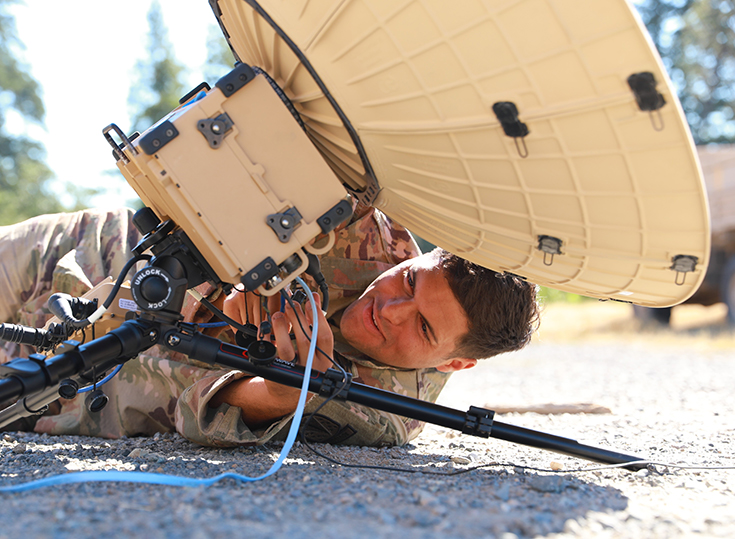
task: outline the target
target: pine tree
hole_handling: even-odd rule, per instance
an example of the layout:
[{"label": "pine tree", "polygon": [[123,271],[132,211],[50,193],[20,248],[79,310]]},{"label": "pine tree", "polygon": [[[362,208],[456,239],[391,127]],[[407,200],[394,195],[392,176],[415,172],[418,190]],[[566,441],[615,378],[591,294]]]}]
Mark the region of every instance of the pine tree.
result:
[{"label": "pine tree", "polygon": [[143,131],[152,125],[179,105],[179,99],[187,92],[181,80],[185,73],[185,69],[176,59],[172,51],[172,45],[168,37],[168,30],[164,23],[160,3],[156,0],[152,4],[148,14],[149,31],[148,35],[147,58],[136,63],[136,71],[140,77],[130,90],[129,103],[132,109],[132,124],[134,130]]},{"label": "pine tree", "polygon": [[204,78],[211,86],[223,76],[233,69],[235,63],[235,59],[231,50],[219,27],[212,25],[208,28],[207,49],[207,56],[206,63],[203,69]]},{"label": "pine tree", "polygon": [[733,109],[735,101],[735,43],[732,36],[735,31],[735,2],[731,0],[640,0],[637,7],[664,61],[666,67],[678,91],[680,99],[695,140],[698,144],[735,142],[735,115]]},{"label": "pine tree", "polygon": [[11,0],[0,0],[0,225],[10,224],[37,215],[64,209],[57,197],[50,192],[49,184],[54,175],[45,163],[45,148],[39,143],[26,136],[9,133],[6,128],[6,120],[9,114],[18,114],[26,122],[42,125],[45,111],[40,95],[39,85],[17,57],[17,52],[24,47],[18,39],[14,19],[5,9]]}]

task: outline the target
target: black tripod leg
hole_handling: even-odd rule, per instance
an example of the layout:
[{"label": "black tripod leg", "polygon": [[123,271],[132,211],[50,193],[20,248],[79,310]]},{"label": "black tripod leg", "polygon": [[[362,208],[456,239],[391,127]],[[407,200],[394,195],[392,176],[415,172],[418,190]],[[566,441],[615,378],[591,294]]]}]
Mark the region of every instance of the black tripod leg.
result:
[{"label": "black tripod leg", "polygon": [[[339,391],[337,398],[346,400],[384,411],[457,430],[482,437],[491,437],[606,464],[618,464],[631,463],[624,468],[635,470],[645,468],[645,464],[636,464],[641,458],[581,444],[574,440],[493,421],[493,411],[472,407],[466,412],[412,398],[358,383],[351,383],[345,388],[334,382],[334,378],[313,370],[310,375],[309,390],[327,396]],[[169,348],[195,359],[244,371],[287,386],[301,387],[305,370],[277,360],[270,366],[255,365],[249,361],[245,350],[199,333],[170,332],[164,340]]]}]

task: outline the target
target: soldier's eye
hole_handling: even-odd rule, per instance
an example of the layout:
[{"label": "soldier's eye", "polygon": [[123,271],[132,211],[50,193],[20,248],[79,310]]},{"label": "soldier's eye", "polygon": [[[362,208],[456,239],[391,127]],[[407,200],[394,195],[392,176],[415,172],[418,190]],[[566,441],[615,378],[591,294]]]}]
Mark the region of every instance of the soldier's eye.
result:
[{"label": "soldier's eye", "polygon": [[410,290],[413,292],[415,287],[415,278],[413,273],[410,269],[407,273],[407,279]]},{"label": "soldier's eye", "polygon": [[429,343],[430,341],[427,324],[422,318],[421,323],[421,329],[425,338]]}]

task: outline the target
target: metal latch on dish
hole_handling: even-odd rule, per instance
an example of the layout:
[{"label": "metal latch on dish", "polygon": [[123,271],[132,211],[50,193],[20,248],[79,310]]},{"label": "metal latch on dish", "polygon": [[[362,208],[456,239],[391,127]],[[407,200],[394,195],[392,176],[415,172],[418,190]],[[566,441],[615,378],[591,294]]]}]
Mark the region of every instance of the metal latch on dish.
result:
[{"label": "metal latch on dish", "polygon": [[677,255],[672,258],[672,265],[670,269],[676,271],[675,284],[680,286],[684,284],[686,277],[686,273],[694,271],[698,262],[698,258],[690,255]]},{"label": "metal latch on dish", "polygon": [[546,235],[538,235],[538,245],[537,249],[544,253],[543,261],[546,266],[552,266],[554,255],[561,255],[562,240],[558,238]]}]

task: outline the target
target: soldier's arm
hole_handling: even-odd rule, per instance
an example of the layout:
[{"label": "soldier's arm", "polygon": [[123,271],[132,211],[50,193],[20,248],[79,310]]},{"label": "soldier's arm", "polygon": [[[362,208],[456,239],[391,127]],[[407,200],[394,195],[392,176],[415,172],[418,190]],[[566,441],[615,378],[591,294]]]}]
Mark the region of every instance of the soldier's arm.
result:
[{"label": "soldier's arm", "polygon": [[[293,412],[297,406],[300,390],[257,377],[235,380],[219,391],[209,402],[210,408],[217,408],[223,404],[241,408],[243,421],[248,427],[256,428]],[[295,310],[287,303],[283,313],[275,311],[271,318],[279,358],[285,361],[292,361],[297,358],[300,365],[305,365],[309,347],[309,340],[302,330],[302,325],[310,334],[309,327],[313,324],[311,309],[307,309],[305,314],[299,304],[294,304]],[[332,355],[334,339],[332,332],[322,311],[319,296],[315,295],[319,320],[317,339],[317,346],[327,354]],[[249,309],[246,295],[238,294],[227,299],[224,312],[237,321],[241,321],[240,315]],[[316,352],[312,366],[314,370],[324,371],[332,364],[322,352]],[[289,334],[292,330],[295,338],[295,348]],[[302,321],[298,323],[297,317]]]}]

